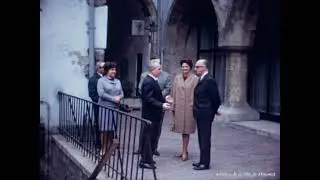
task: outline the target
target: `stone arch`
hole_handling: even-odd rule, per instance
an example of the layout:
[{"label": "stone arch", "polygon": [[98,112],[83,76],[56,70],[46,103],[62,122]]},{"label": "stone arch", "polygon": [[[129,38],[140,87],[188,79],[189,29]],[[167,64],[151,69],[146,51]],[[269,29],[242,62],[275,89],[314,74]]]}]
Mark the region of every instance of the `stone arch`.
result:
[{"label": "stone arch", "polygon": [[[218,0],[211,0],[212,3],[215,10],[215,12],[217,19],[218,29],[220,30],[222,26],[222,24],[223,16],[224,16],[221,11],[226,9],[226,8],[230,6],[221,7],[218,2]],[[173,2],[172,2],[170,7],[168,11],[168,15],[167,18],[166,18],[164,23],[167,24],[168,24],[168,23],[170,19],[170,17],[173,12],[174,7],[179,0],[173,0]],[[229,0],[224,0],[227,1],[231,1]],[[231,3],[227,3],[225,4],[229,4]]]},{"label": "stone arch", "polygon": [[220,16],[219,37],[219,46],[241,46],[250,47],[254,40],[254,34],[256,27],[256,22],[258,17],[259,11],[260,0],[245,0],[241,1],[231,0],[222,0],[227,2],[223,5],[221,0],[213,0],[218,5],[215,6],[217,11]]},{"label": "stone arch", "polygon": [[179,59],[192,59],[194,62],[198,57],[198,49],[199,41],[198,36],[199,27],[204,24],[212,24],[213,28],[215,32],[215,37],[219,38],[218,37],[218,18],[215,11],[214,6],[211,0],[174,0],[169,9],[168,15],[165,21],[165,28],[163,32],[164,36],[163,43],[165,48],[163,54],[164,62],[163,60],[164,69],[174,74],[178,72],[179,68]]},{"label": "stone arch", "polygon": [[[241,1],[231,0],[211,0],[215,11],[218,28],[219,36],[219,46],[224,46],[233,45],[237,46],[241,45],[250,46],[254,39],[254,33],[256,25],[257,18],[259,13],[259,5],[261,0],[245,0]],[[180,0],[173,0],[169,10],[168,17],[165,21],[166,25],[170,21],[170,17],[176,4]],[[236,39],[237,42],[233,42],[232,39]],[[245,39],[241,39],[242,36]]]}]

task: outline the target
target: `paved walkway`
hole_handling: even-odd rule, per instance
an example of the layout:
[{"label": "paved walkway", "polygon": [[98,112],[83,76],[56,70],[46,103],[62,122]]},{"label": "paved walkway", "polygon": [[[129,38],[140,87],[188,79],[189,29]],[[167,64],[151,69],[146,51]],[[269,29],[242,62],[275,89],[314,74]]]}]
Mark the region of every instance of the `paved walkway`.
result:
[{"label": "paved walkway", "polygon": [[[169,113],[166,113],[161,137],[159,150],[161,156],[155,158],[157,169],[157,177],[161,180],[245,180],[276,180],[280,179],[280,141],[266,136],[261,136],[254,132],[231,127],[226,124],[217,122],[213,122],[212,135],[211,162],[211,169],[206,171],[194,171],[192,168],[192,162],[199,160],[199,153],[197,135],[196,133],[191,136],[189,147],[189,155],[190,160],[183,162],[174,156],[181,148],[181,135],[171,132],[169,123],[172,117]],[[148,170],[145,170],[145,179],[152,179],[152,171]],[[134,113],[140,116],[140,110]]]},{"label": "paved walkway", "polygon": [[256,133],[256,134],[272,138],[278,140],[280,140],[280,123],[273,122],[264,120],[261,120],[257,121],[249,121],[231,122],[227,124],[230,126],[239,129]]},{"label": "paved walkway", "polygon": [[[280,140],[280,123],[270,122],[272,121],[259,120],[261,121],[248,121],[234,122],[230,122],[226,124],[234,128],[253,132],[257,134],[265,136],[278,140]],[[136,110],[140,110],[141,108],[141,103],[140,99],[136,98],[135,99],[131,98],[127,99],[125,99],[125,103],[129,105],[131,107]]]}]

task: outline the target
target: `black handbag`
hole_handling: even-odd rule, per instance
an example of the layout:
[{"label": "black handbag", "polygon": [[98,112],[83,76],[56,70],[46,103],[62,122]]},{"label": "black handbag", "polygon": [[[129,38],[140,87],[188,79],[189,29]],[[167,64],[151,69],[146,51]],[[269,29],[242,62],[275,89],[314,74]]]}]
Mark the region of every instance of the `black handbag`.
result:
[{"label": "black handbag", "polygon": [[122,102],[120,102],[119,106],[119,110],[127,113],[131,112],[132,110],[128,105]]}]

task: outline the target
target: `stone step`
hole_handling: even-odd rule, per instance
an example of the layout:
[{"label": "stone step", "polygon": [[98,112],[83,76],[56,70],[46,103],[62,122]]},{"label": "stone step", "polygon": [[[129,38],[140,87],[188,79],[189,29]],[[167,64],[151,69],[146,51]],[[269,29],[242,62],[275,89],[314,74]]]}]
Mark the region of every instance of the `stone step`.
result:
[{"label": "stone step", "polygon": [[250,131],[256,133],[256,134],[272,138],[273,139],[281,141],[280,140],[280,123],[273,122],[265,120],[260,120],[258,121],[245,121],[231,122],[225,123],[229,126],[234,128],[239,129]]}]

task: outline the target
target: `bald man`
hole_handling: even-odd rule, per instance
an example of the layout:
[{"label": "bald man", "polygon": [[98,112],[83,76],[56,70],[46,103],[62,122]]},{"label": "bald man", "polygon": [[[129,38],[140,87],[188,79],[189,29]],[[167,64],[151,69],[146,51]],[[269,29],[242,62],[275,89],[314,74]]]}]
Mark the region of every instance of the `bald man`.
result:
[{"label": "bald man", "polygon": [[198,139],[200,150],[200,161],[194,164],[193,162],[194,170],[203,170],[210,169],[210,161],[211,139],[211,131],[212,123],[219,107],[221,103],[221,101],[216,81],[214,79],[208,72],[208,67],[207,69],[208,64],[205,59],[201,59],[196,62],[195,66],[195,70],[198,77],[199,77],[199,81],[194,91],[193,113],[197,123]]}]

